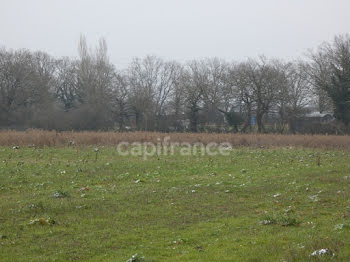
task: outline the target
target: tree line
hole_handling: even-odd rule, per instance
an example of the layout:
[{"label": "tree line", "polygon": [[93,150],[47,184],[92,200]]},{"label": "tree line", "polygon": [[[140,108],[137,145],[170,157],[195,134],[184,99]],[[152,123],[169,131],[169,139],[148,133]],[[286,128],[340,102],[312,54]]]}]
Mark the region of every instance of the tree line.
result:
[{"label": "tree line", "polygon": [[106,40],[101,39],[94,50],[89,49],[85,38],[81,37],[78,47],[79,55],[76,59],[67,57],[55,58],[44,52],[31,52],[27,50],[14,50],[0,49],[0,128],[22,129],[35,128],[62,130],[105,130],[180,131],[204,131],[208,128],[227,131],[250,132],[255,124],[259,133],[270,131],[269,124],[273,119],[275,131],[282,132],[293,132],[290,127],[291,121],[302,117],[313,108],[321,112],[332,112],[339,123],[348,128],[350,120],[350,35],[335,36],[333,42],[323,44],[314,51],[310,51],[304,60],[286,61],[279,59],[269,59],[263,56],[241,62],[229,62],[216,58],[193,60],[182,64],[176,61],[167,61],[155,56],[136,58],[124,69],[117,69],[111,62],[108,56]]}]

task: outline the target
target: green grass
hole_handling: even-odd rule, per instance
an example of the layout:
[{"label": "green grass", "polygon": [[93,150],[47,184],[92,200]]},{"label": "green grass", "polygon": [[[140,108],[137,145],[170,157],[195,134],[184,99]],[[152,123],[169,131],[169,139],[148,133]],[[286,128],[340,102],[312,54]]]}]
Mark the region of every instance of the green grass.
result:
[{"label": "green grass", "polygon": [[[59,148],[49,147],[41,149],[27,148],[14,149],[1,147],[0,155],[0,261],[125,261],[137,253],[139,258],[134,261],[342,261],[350,261],[350,156],[349,152],[288,149],[234,149],[229,156],[160,156],[149,157],[146,161],[141,157],[121,157],[112,146],[100,148],[97,159],[93,147],[75,148]],[[329,248],[336,256],[310,257],[312,252],[322,248]]]}]

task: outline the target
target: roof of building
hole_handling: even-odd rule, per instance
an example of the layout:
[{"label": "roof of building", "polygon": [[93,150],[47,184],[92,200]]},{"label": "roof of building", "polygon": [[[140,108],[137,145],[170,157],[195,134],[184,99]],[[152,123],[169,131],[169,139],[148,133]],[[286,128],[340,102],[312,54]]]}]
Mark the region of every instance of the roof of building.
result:
[{"label": "roof of building", "polygon": [[316,118],[322,118],[326,116],[330,116],[333,117],[333,114],[329,112],[322,112],[324,113],[317,112],[313,112],[305,115],[307,116],[305,117]]}]

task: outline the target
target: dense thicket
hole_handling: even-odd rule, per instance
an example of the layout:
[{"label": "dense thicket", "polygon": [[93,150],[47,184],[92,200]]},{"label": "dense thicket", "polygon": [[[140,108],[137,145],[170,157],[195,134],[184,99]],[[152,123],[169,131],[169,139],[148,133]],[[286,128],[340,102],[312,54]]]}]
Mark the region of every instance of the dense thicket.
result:
[{"label": "dense thicket", "polygon": [[327,43],[321,46],[304,61],[285,62],[281,60],[262,57],[241,62],[228,62],[215,58],[190,61],[184,64],[173,61],[165,61],[159,57],[149,56],[142,59],[135,58],[125,70],[117,70],[109,60],[106,43],[102,38],[94,52],[88,48],[83,36],[79,43],[79,57],[75,59],[65,57],[57,59],[43,52],[16,51],[0,49],[0,128],[11,128],[15,129],[38,128],[62,130],[108,130],[187,131],[195,132],[209,130],[250,132],[254,124],[258,132],[276,131],[281,132],[294,132],[290,123],[311,111],[332,112],[336,118],[346,126],[350,124],[350,36],[337,36],[333,43]]}]

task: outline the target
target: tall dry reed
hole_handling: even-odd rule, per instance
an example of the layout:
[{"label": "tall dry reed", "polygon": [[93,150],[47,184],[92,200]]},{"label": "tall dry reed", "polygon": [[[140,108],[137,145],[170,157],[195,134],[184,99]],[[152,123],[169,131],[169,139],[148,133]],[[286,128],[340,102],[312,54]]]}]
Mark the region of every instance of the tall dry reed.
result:
[{"label": "tall dry reed", "polygon": [[212,142],[220,143],[225,142],[229,142],[235,147],[247,146],[248,147],[286,147],[288,146],[310,148],[339,149],[350,149],[350,136],[336,136],[314,135],[289,135],[267,134],[223,134],[201,133],[170,133],[144,132],[127,132],[123,133],[113,132],[91,132],[87,131],[81,132],[62,132],[38,130],[30,130],[26,131],[0,131],[0,146],[28,146],[30,145],[39,147],[46,146],[62,146],[74,144],[78,146],[91,145],[97,145],[114,146],[121,142],[150,142],[157,143],[166,137],[170,137],[170,142],[185,142],[194,143],[199,142],[205,144]]}]

